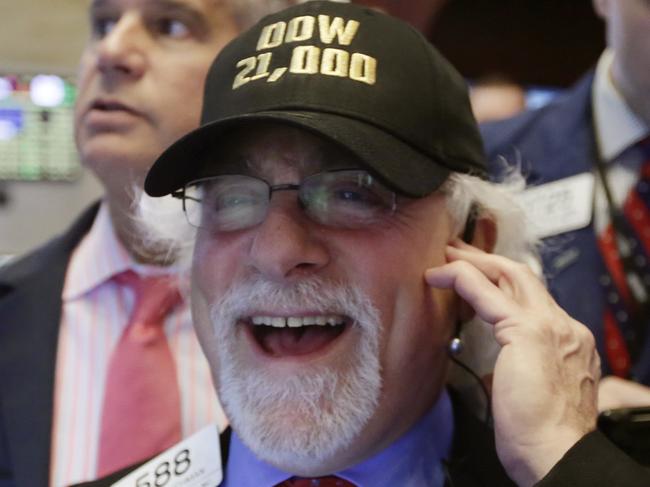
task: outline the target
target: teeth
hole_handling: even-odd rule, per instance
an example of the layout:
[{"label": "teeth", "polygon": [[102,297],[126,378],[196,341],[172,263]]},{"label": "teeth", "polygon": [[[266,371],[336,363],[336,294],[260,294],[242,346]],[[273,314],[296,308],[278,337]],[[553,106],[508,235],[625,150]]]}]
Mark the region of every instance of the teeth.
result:
[{"label": "teeth", "polygon": [[323,326],[327,325],[334,326],[342,325],[344,322],[344,317],[337,315],[318,315],[316,316],[309,316],[301,317],[295,316],[287,317],[255,316],[251,317],[251,320],[254,325],[270,326],[278,328],[282,328],[286,327],[295,328],[305,326],[311,326],[315,325],[319,326]]},{"label": "teeth", "polygon": [[303,322],[301,318],[291,317],[287,319],[287,325],[292,328],[299,327],[301,327]]}]

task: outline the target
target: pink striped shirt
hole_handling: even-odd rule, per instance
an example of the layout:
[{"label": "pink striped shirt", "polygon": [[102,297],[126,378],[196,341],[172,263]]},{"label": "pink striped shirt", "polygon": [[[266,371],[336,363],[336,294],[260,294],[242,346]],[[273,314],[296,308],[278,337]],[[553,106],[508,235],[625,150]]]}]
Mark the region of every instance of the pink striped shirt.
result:
[{"label": "pink striped shirt", "polygon": [[[92,228],[74,251],[66,275],[63,291],[63,306],[56,365],[54,409],[50,478],[52,486],[57,487],[96,478],[96,464],[100,431],[101,414],[106,372],[111,353],[127,323],[133,305],[134,297],[130,289],[116,284],[111,277],[129,268],[144,276],[169,271],[169,269],[137,264],[118,240],[112,226],[107,206],[102,204]],[[164,327],[176,362],[181,396],[182,434],[186,437],[209,423],[217,423],[222,430],[226,425],[226,419],[214,391],[209,369],[192,328],[189,306],[186,302],[167,317]]]}]

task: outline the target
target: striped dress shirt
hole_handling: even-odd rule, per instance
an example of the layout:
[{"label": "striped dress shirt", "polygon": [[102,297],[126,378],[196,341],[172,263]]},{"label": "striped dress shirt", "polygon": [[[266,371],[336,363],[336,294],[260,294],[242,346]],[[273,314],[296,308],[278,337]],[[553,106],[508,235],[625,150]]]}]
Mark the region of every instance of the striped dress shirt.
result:
[{"label": "striped dress shirt", "polygon": [[[53,427],[51,450],[50,478],[52,487],[58,487],[96,478],[96,469],[103,397],[109,359],[126,325],[134,304],[134,293],[127,287],[118,285],[111,277],[129,268],[142,275],[170,272],[170,268],[161,268],[137,264],[116,237],[110,218],[107,205],[103,203],[91,229],[74,251],[67,271],[62,295],[63,303],[56,365]],[[189,304],[185,299],[165,320],[165,330],[176,364],[181,397],[182,435],[188,436],[209,423],[217,423],[220,429],[225,428],[227,422],[214,390],[209,369],[192,328]]]}]

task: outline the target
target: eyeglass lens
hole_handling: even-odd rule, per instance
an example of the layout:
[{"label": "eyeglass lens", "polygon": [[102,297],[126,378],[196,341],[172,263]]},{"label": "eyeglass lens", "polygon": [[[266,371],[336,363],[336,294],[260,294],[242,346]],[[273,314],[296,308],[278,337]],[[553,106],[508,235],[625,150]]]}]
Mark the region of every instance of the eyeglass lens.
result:
[{"label": "eyeglass lens", "polygon": [[272,186],[262,179],[243,175],[224,175],[198,180],[190,183],[186,186],[183,198],[185,211],[190,224],[218,232],[236,231],[252,227],[262,222],[267,214],[272,193],[278,191],[297,190],[299,204],[311,219],[323,225],[345,228],[358,228],[371,225],[381,218],[394,211],[396,197],[394,193],[373,178],[368,172],[361,170],[340,170],[319,173],[305,178],[300,185],[286,184]]}]

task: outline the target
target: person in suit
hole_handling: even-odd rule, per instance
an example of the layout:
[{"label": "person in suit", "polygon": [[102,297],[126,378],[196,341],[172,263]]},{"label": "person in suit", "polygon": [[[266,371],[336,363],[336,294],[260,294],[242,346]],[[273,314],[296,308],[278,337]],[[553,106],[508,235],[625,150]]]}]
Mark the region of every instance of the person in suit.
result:
[{"label": "person in suit", "polygon": [[[240,30],[287,2],[191,0],[98,0],[90,5],[91,36],[81,58],[75,116],[75,137],[81,161],[102,181],[105,191],[102,200],[88,208],[69,229],[40,248],[2,269],[0,280],[0,484],[39,487],[46,485],[60,486],[96,477],[101,472],[99,451],[103,432],[120,426],[122,422],[103,421],[104,393],[110,360],[134,307],[134,290],[117,282],[113,277],[129,269],[141,275],[174,274],[173,259],[142,244],[133,210],[147,168],[168,144],[198,124],[203,80],[215,53]],[[185,435],[212,421],[224,428],[227,422],[216,397],[208,369],[193,332],[187,302],[174,307],[164,322],[180,388],[180,433]]]},{"label": "person in suit", "polygon": [[[592,218],[569,229],[561,228],[550,232],[543,248],[544,269],[552,295],[571,316],[586,324],[595,335],[603,364],[604,379],[601,384],[599,407],[605,409],[617,407],[650,405],[650,339],[646,336],[650,317],[644,303],[650,279],[643,270],[623,269],[612,254],[624,255],[627,251],[611,247],[607,237],[611,215],[622,211],[641,173],[642,162],[648,159],[637,143],[650,134],[650,5],[643,0],[594,0],[595,11],[606,21],[608,47],[603,53],[594,72],[589,72],[570,90],[548,105],[505,121],[484,124],[481,128],[488,156],[495,172],[500,172],[502,158],[521,165],[531,184],[536,186],[555,181],[569,181],[572,176],[593,174],[596,180],[595,191],[588,189],[576,195],[575,200],[591,209]],[[559,205],[559,211],[549,217],[559,222],[564,221],[575,208]],[[650,249],[639,245],[634,261],[641,263]],[[632,286],[618,276],[626,275],[640,284]],[[641,279],[631,277],[636,272]]]},{"label": "person in suit", "polygon": [[[173,144],[158,158],[146,177],[145,189],[153,198],[171,194],[181,199],[189,222],[197,227],[192,262],[192,307],[195,326],[233,430],[221,437],[225,449],[222,487],[282,487],[298,485],[387,486],[632,486],[648,485],[650,473],[624,455],[595,429],[597,381],[601,370],[592,334],[555,304],[536,275],[522,261],[533,258],[532,243],[509,187],[486,181],[485,157],[464,80],[422,36],[404,23],[367,8],[339,2],[313,1],[271,15],[224,47],[208,72],[201,126]],[[486,334],[473,343],[464,328],[475,314],[499,345],[492,389],[493,428],[464,410],[462,401],[445,387],[452,357],[462,361],[460,340],[473,355],[485,354],[491,344]],[[151,481],[146,472],[135,471],[131,480]],[[128,473],[86,485],[105,485]]]}]

